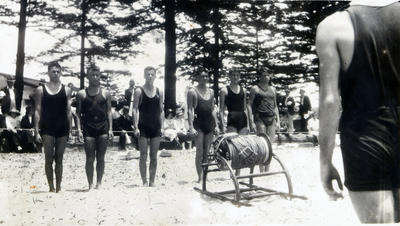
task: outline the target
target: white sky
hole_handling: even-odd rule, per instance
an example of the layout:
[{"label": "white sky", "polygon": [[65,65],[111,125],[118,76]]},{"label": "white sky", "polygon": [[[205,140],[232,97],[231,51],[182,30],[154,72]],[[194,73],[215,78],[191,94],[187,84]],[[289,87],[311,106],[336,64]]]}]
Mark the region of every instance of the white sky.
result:
[{"label": "white sky", "polygon": [[[141,54],[135,58],[133,58],[127,63],[116,61],[111,61],[100,63],[99,61],[99,65],[102,70],[125,70],[130,71],[135,78],[137,77],[137,84],[141,84],[143,80],[143,69],[147,66],[151,65],[157,67],[160,65],[164,64],[164,59],[165,51],[163,43],[159,44],[150,43],[143,46],[138,47],[138,49],[146,51],[146,54]],[[3,25],[0,25],[0,50],[0,72],[11,74],[15,74],[18,32],[17,28]],[[31,56],[37,54],[42,51],[51,48],[54,41],[54,39],[48,35],[37,31],[31,28],[27,28],[25,43],[25,56]],[[47,71],[47,67],[37,62],[32,61],[30,62],[26,62],[24,68],[24,76],[32,78],[46,78],[48,77],[41,75]],[[79,60],[77,60],[74,71],[79,71]],[[73,83],[78,85],[79,81]]]}]

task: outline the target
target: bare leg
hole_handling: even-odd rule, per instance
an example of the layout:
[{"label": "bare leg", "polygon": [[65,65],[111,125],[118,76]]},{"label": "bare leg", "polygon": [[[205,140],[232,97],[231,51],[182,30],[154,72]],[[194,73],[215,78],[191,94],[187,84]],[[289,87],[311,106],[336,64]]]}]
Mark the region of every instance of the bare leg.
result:
[{"label": "bare leg", "polygon": [[143,137],[139,137],[139,142],[138,140],[139,146],[140,155],[139,164],[140,174],[142,179],[143,185],[146,185],[147,183],[147,179],[146,175],[147,169],[146,165],[147,157],[147,138]]},{"label": "bare leg", "polygon": [[149,169],[150,179],[149,186],[154,186],[155,177],[157,168],[157,154],[159,147],[160,141],[160,137],[150,138],[150,164]]},{"label": "bare leg", "polygon": [[54,154],[55,142],[55,138],[51,136],[45,135],[42,136],[44,152],[45,156],[45,171],[49,187],[49,191],[51,192],[55,192],[54,184],[53,179],[53,166]]},{"label": "bare leg", "polygon": [[269,138],[272,144],[273,141],[274,143],[276,131],[276,122],[275,119],[271,125],[266,127],[266,134]]},{"label": "bare leg", "polygon": [[238,134],[243,135],[247,135],[249,132],[247,128],[245,127],[241,129],[240,129],[238,133]]},{"label": "bare leg", "polygon": [[[249,132],[247,128],[248,127],[243,127],[245,128],[240,129],[238,133],[240,135],[247,135]],[[237,175],[235,176],[239,176],[240,174],[240,169],[237,169],[235,174]]]},{"label": "bare leg", "polygon": [[86,155],[86,161],[85,168],[88,182],[89,186],[89,190],[93,188],[93,178],[94,166],[93,166],[95,158],[96,139],[93,137],[85,137],[84,147]]},{"label": "bare leg", "polygon": [[105,157],[108,141],[108,136],[107,134],[99,136],[96,140],[96,170],[97,180],[96,189],[99,189],[101,186],[102,178],[104,173],[105,163],[104,159]]},{"label": "bare leg", "polygon": [[55,139],[55,165],[56,185],[56,192],[60,192],[61,190],[61,185],[63,169],[63,155],[65,150],[66,144],[68,140],[68,136],[64,136]]},{"label": "bare leg", "polygon": [[202,166],[201,166],[203,159],[202,160],[203,156],[204,149],[203,151],[204,145],[204,133],[200,131],[199,130],[195,140],[196,150],[195,163],[196,169],[198,176],[198,182],[202,181],[201,180],[202,174]]},{"label": "bare leg", "polygon": [[212,143],[213,137],[213,132],[209,133],[204,135],[204,143],[203,150],[202,163],[204,163],[208,160],[208,156],[211,143]]},{"label": "bare leg", "polygon": [[228,126],[226,129],[226,133],[233,133],[233,132],[237,133],[238,132],[236,128],[231,126]]},{"label": "bare leg", "polygon": [[355,210],[361,223],[394,223],[395,219],[394,197],[392,191],[388,190],[389,191],[365,191],[357,192],[349,191],[349,195],[353,204]]},{"label": "bare leg", "polygon": [[288,112],[287,116],[288,122],[288,132],[293,132],[294,130],[293,122],[293,118],[294,116],[289,114]]},{"label": "bare leg", "polygon": [[[261,122],[257,122],[256,125],[257,133],[258,135],[263,134],[267,135],[267,127]],[[264,172],[266,169],[267,168],[263,165],[259,165],[259,168],[260,172]]]}]

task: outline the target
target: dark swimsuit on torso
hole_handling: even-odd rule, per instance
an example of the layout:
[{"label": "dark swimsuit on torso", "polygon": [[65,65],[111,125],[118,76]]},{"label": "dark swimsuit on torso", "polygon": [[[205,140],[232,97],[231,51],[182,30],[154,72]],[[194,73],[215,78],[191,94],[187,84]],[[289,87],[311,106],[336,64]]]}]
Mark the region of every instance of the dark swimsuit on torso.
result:
[{"label": "dark swimsuit on torso", "polygon": [[228,110],[227,127],[233,127],[237,129],[237,131],[241,130],[243,128],[247,127],[247,117],[245,113],[244,102],[244,92],[242,87],[240,87],[240,90],[238,94],[234,93],[229,86],[227,86],[227,90],[228,92],[225,98],[225,106],[226,104]]},{"label": "dark swimsuit on torso", "polygon": [[82,102],[81,109],[82,118],[83,134],[86,137],[97,137],[103,135],[108,134],[109,127],[108,123],[107,106],[107,101],[103,94],[100,88],[99,93],[93,96],[90,96],[86,88],[86,95]]},{"label": "dark swimsuit on torso", "polygon": [[271,87],[270,89],[269,89],[265,91],[259,86],[257,84],[258,88],[258,92],[256,92],[253,103],[252,107],[254,119],[255,124],[256,123],[262,123],[267,126],[268,126],[272,125],[274,120],[275,120],[276,115],[275,114],[275,94]]},{"label": "dark swimsuit on torso", "polygon": [[350,191],[390,190],[398,188],[400,183],[400,140],[399,127],[400,81],[400,3],[394,3],[388,6],[382,7],[352,6],[347,10],[350,16],[354,30],[354,51],[351,63],[346,71],[340,71],[339,84],[343,109],[340,122],[342,155],[344,164],[345,184]]},{"label": "dark swimsuit on torso", "polygon": [[195,116],[193,123],[193,125],[196,130],[199,130],[205,134],[207,134],[213,132],[216,126],[215,121],[212,114],[214,102],[211,94],[208,100],[203,99],[203,98],[196,88],[194,88],[196,92],[197,100],[197,105],[194,110]]},{"label": "dark swimsuit on torso", "polygon": [[160,105],[160,96],[158,88],[156,88],[156,92],[155,96],[151,98],[147,96],[143,88],[144,87],[139,87],[142,92],[141,102],[139,106],[139,122],[138,127],[140,131],[140,136],[143,137],[150,138],[161,137],[161,121],[160,116],[161,112]]},{"label": "dark swimsuit on torso", "polygon": [[40,126],[41,134],[44,135],[52,136],[57,138],[65,136],[68,136],[69,132],[69,125],[67,113],[67,98],[64,85],[63,85],[58,93],[53,95],[47,92],[45,85],[43,85],[43,95],[41,103],[41,109]]}]

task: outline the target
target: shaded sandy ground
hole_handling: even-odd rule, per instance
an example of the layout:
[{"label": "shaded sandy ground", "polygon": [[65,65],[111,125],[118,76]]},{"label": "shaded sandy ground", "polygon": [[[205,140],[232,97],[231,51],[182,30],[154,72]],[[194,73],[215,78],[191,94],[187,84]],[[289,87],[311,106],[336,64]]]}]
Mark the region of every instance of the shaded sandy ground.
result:
[{"label": "shaded sandy ground", "polygon": [[[129,158],[132,153],[116,151],[114,147],[107,152],[105,174],[102,189],[86,192],[87,184],[84,168],[85,154],[77,148],[65,150],[64,162],[63,193],[49,193],[44,171],[44,154],[0,154],[0,224],[11,225],[150,225],[239,224],[253,225],[278,224],[311,224],[315,225],[328,224],[338,225],[358,223],[346,191],[344,200],[329,201],[323,191],[319,181],[319,167],[318,148],[296,144],[287,144],[275,147],[275,152],[287,166],[291,174],[295,194],[308,196],[308,200],[295,199],[289,200],[279,196],[266,197],[250,201],[251,206],[236,206],[229,202],[224,202],[202,195],[194,190],[196,175],[194,164],[195,151],[172,151],[172,158],[159,158],[156,188],[142,187],[138,166],[138,159]],[[222,172],[210,176],[208,186],[210,190],[216,186],[225,189],[233,189],[228,173]],[[263,184],[286,191],[287,186],[283,175],[267,178],[256,178],[255,183],[259,185]],[[334,161],[342,173],[340,150],[337,147],[334,154]],[[270,170],[277,169],[273,162]]]}]

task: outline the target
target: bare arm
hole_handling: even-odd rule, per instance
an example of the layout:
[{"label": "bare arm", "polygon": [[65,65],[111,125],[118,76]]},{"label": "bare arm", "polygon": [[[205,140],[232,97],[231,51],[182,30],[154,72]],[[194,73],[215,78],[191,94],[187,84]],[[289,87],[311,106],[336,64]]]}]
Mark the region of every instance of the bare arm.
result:
[{"label": "bare arm", "polygon": [[109,130],[108,134],[110,139],[112,139],[113,135],[113,125],[112,114],[111,107],[112,109],[111,102],[111,97],[109,92],[108,91],[104,91],[105,93],[106,98],[107,114],[108,122],[109,126]]},{"label": "bare arm", "polygon": [[225,111],[226,107],[225,102],[225,98],[227,94],[227,90],[226,88],[222,88],[219,95],[219,102],[220,100],[219,107],[219,113],[221,121],[222,128],[222,132],[225,132],[226,128],[225,121]]},{"label": "bare arm", "polygon": [[[212,95],[213,101],[214,99],[213,103],[214,103],[212,106],[212,113],[216,127],[216,132],[218,133],[220,132],[218,124],[218,119],[216,109],[214,106],[215,106],[215,102],[216,102],[214,98],[214,95]],[[212,92],[212,90],[209,91]]]},{"label": "bare arm", "polygon": [[35,91],[34,98],[35,105],[34,122],[34,129],[36,140],[37,142],[41,142],[41,138],[39,133],[39,129],[41,112],[41,105],[43,93],[43,91],[42,87],[39,86]]},{"label": "bare arm", "polygon": [[134,124],[136,131],[138,131],[139,113],[139,109],[138,111],[139,104],[141,97],[142,93],[140,88],[136,88],[134,93],[133,108]]},{"label": "bare arm", "polygon": [[252,127],[254,127],[254,119],[252,110],[252,106],[254,101],[256,90],[255,86],[251,88],[250,93],[249,100],[247,105],[248,115],[250,126],[253,128],[251,129],[256,129]]},{"label": "bare arm", "polygon": [[82,100],[83,100],[85,96],[85,91],[83,90],[81,90],[77,93],[76,98],[76,107],[77,123],[78,137],[80,140],[84,137],[82,135],[81,124],[82,118],[81,120],[82,114],[81,116],[82,106]]},{"label": "bare arm", "polygon": [[[247,97],[245,89],[244,92],[244,96],[243,105],[243,109],[245,109],[245,111],[247,122],[247,126],[248,124],[247,129],[249,130],[250,124],[250,121],[249,116],[250,118],[249,114],[250,116],[249,110],[247,106]],[[247,131],[249,132],[251,131],[249,131]]]},{"label": "bare arm", "polygon": [[341,182],[338,174],[332,163],[332,157],[335,144],[335,138],[338,127],[338,123],[340,115],[340,100],[338,84],[339,75],[341,64],[335,36],[331,31],[332,30],[329,22],[323,21],[319,26],[317,30],[316,45],[320,63],[319,67],[320,83],[319,105],[320,113],[319,127],[320,157],[321,179],[326,192],[330,195],[335,195],[332,186],[332,181],[336,179],[341,188]]},{"label": "bare arm", "polygon": [[273,88],[274,96],[275,108],[274,110],[276,115],[277,125],[278,130],[279,132],[280,124],[280,119],[278,105],[277,103],[276,92],[275,88]]},{"label": "bare arm", "polygon": [[195,100],[196,102],[195,97],[196,99],[194,91],[191,89],[189,89],[187,96],[187,102],[188,110],[187,108],[188,114],[188,119],[189,131],[193,131],[193,124],[194,116]]},{"label": "bare arm", "polygon": [[163,133],[164,127],[164,95],[162,91],[158,91],[160,92],[160,115],[161,129]]},{"label": "bare arm", "polygon": [[71,98],[72,90],[68,87],[64,88],[66,89],[67,103],[67,107],[66,105],[67,111],[67,117],[69,125],[70,130],[69,131],[70,136],[71,136],[72,130],[72,119],[71,102]]}]

